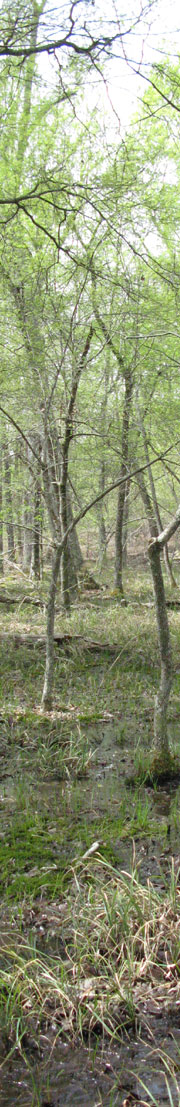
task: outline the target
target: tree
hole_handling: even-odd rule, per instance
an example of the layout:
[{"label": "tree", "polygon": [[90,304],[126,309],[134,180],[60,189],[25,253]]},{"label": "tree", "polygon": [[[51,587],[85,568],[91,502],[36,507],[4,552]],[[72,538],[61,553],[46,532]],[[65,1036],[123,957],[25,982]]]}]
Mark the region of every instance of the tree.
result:
[{"label": "tree", "polygon": [[[64,65],[73,53],[75,62],[67,64],[66,82],[58,53],[57,74],[52,105],[43,89],[37,104],[36,84],[37,72],[35,59],[48,48],[41,31],[45,17],[43,6],[27,6],[25,36],[21,8],[15,28],[13,21],[15,9],[9,10],[2,79],[7,89],[7,136],[11,144],[9,176],[2,200],[1,211],[4,235],[1,269],[3,310],[7,314],[13,372],[8,395],[9,417],[21,431],[33,473],[34,489],[34,540],[37,554],[40,485],[52,538],[53,564],[48,604],[46,676],[43,699],[48,706],[52,701],[53,642],[55,596],[61,558],[63,592],[67,609],[70,603],[70,546],[75,525],[94,504],[96,514],[106,492],[104,473],[110,474],[112,491],[119,486],[116,534],[118,588],[122,591],[122,563],[125,490],[131,474],[134,445],[138,433],[135,429],[137,385],[146,439],[149,473],[154,450],[163,452],[168,423],[162,425],[162,391],[160,377],[164,359],[177,354],[175,335],[164,338],[164,323],[168,309],[174,328],[175,308],[172,286],[172,251],[167,260],[167,199],[163,185],[161,198],[152,181],[154,161],[154,121],[144,148],[144,121],[139,144],[131,138],[110,153],[100,126],[79,124],[77,106],[86,73],[111,49],[112,37],[93,36],[88,22],[83,24],[81,42],[79,38],[81,4],[72,6],[62,35],[55,41]],[[153,257],[146,240],[155,227],[161,215],[161,256]],[[161,176],[164,144],[155,139]],[[100,447],[102,410],[105,414],[103,457]],[[154,500],[161,520],[159,499],[154,485]],[[80,505],[76,518],[71,516],[77,499]],[[3,146],[3,173],[5,178],[6,152]],[[154,326],[154,311],[158,317],[157,338]],[[87,476],[87,497],[85,506],[85,471]],[[17,124],[17,142],[11,129]],[[164,197],[166,201],[166,221],[163,217]],[[48,38],[50,53],[55,39]],[[20,405],[22,414],[20,429],[18,414]],[[73,508],[69,501],[70,491],[73,495]],[[163,389],[167,387],[163,370]],[[119,28],[115,39],[120,42]]]}]

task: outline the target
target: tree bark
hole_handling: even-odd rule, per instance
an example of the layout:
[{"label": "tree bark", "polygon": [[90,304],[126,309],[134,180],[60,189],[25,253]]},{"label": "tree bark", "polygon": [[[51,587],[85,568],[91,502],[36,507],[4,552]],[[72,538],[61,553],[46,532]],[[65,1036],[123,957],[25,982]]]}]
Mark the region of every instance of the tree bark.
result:
[{"label": "tree bark", "polygon": [[156,539],[149,544],[148,550],[153,581],[157,624],[160,656],[161,671],[160,676],[160,685],[155,699],[154,722],[154,745],[157,758],[162,761],[163,767],[170,756],[167,726],[167,713],[172,680],[172,667],[170,637],[168,621],[163,578],[161,564],[161,558],[160,549],[157,544]]},{"label": "tree bark", "polygon": [[[70,598],[69,577],[69,557],[68,544],[65,543],[62,550],[60,567],[61,579],[61,600],[66,612],[69,613],[71,604]],[[66,494],[67,472],[65,465],[65,472],[63,472],[60,488],[60,496],[61,526],[62,536],[63,538],[67,530],[68,524],[67,511]]]},{"label": "tree bark", "polygon": [[[140,427],[143,439],[145,455],[148,467],[149,480],[150,484],[154,513],[156,520],[159,535],[162,531],[162,525],[158,502],[156,496],[156,492],[152,470],[151,465],[149,458],[149,454],[147,438],[145,429],[143,421],[139,411],[139,419]],[[164,560],[167,572],[173,586],[176,586],[176,582],[174,578],[170,561],[169,556],[168,547],[166,544],[163,551],[164,555]]]},{"label": "tree bark", "polygon": [[[70,591],[74,593],[78,589],[79,579],[80,576],[83,572],[84,560],[81,549],[76,528],[75,526],[69,536],[68,543],[69,556],[70,566]],[[66,497],[67,515],[68,522],[68,526],[73,523],[73,515],[70,491],[67,485]]]},{"label": "tree bark", "polygon": [[7,440],[4,440],[4,482],[5,490],[6,512],[6,527],[7,531],[8,551],[8,558],[10,562],[15,562],[15,552],[14,529],[13,519],[12,502],[11,479],[11,467],[9,451],[8,444]]},{"label": "tree bark", "polygon": [[3,547],[3,490],[2,469],[2,461],[0,464],[0,575],[3,576],[4,572],[4,568]]},{"label": "tree bark", "polygon": [[[69,451],[70,446],[73,436],[73,416],[78,386],[82,371],[88,354],[93,333],[93,328],[91,323],[89,331],[80,360],[78,368],[76,370],[72,380],[71,392],[66,414],[64,439],[61,448],[61,468],[60,493],[60,515],[62,539],[63,539],[68,528],[67,492],[68,488],[68,473]],[[62,601],[68,613],[70,609],[69,569],[68,542],[63,545],[61,560],[61,589]]]},{"label": "tree bark", "polygon": [[[106,562],[106,549],[107,545],[106,532],[103,509],[103,502],[100,502],[98,510],[99,524],[99,544],[100,550],[99,557],[100,569]],[[103,493],[105,488],[105,463],[103,458],[100,465],[100,468],[99,491]]]},{"label": "tree bark", "polygon": [[165,532],[158,534],[158,528],[151,499],[145,483],[142,472],[137,478],[148,519],[151,539],[148,549],[152,575],[158,635],[160,659],[160,685],[155,699],[154,718],[154,751],[157,763],[160,769],[165,770],[168,765],[170,758],[167,723],[167,713],[172,680],[172,669],[170,637],[165,594],[163,577],[161,563],[161,549],[166,544],[163,540]]},{"label": "tree bark", "polygon": [[[126,485],[125,481],[119,486],[115,536],[115,586],[123,597],[123,532],[124,512],[126,489]],[[128,464],[129,440],[129,425],[131,404],[133,383],[131,370],[130,369],[126,372],[125,381],[125,390],[122,431],[122,441],[121,445],[122,451],[122,458],[120,474],[122,480],[127,476]]]},{"label": "tree bark", "polygon": [[53,685],[54,667],[54,631],[55,609],[55,603],[58,577],[59,573],[61,553],[61,545],[54,548],[52,565],[51,580],[47,609],[47,620],[46,643],[46,662],[44,684],[42,699],[42,706],[48,710],[51,710],[52,704]]},{"label": "tree bark", "polygon": [[32,532],[32,549],[30,571],[30,577],[34,577],[39,580],[41,576],[41,532],[42,520],[41,497],[41,486],[39,478],[37,474],[35,482],[34,495],[34,512]]},{"label": "tree bark", "polygon": [[32,554],[32,505],[31,498],[29,490],[25,490],[24,494],[23,515],[23,570],[26,572],[30,571],[31,560]]},{"label": "tree bark", "polygon": [[130,475],[126,481],[125,490],[124,512],[123,515],[123,530],[122,543],[123,551],[122,549],[123,561],[123,567],[125,567],[127,563],[127,552],[128,530],[129,510],[129,506],[130,486],[131,480]]}]

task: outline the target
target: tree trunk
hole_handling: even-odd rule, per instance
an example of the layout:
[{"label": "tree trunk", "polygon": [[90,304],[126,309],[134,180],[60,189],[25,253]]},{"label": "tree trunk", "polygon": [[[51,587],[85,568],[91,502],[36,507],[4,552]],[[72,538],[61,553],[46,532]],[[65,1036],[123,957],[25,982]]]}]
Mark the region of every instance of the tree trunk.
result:
[{"label": "tree trunk", "polygon": [[[69,554],[68,545],[69,544],[65,543],[62,550],[60,571],[61,575],[61,600],[66,612],[69,613],[70,611],[70,600],[69,577]],[[68,527],[67,509],[66,500],[66,480],[62,479],[60,487],[61,520],[62,538],[65,535]]]},{"label": "tree trunk", "polygon": [[[162,531],[162,525],[158,502],[157,499],[152,470],[149,458],[149,454],[147,438],[145,428],[140,413],[139,414],[139,419],[140,427],[143,439],[145,455],[148,467],[149,480],[150,484],[154,513],[156,520],[159,535]],[[169,556],[168,547],[166,544],[163,551],[165,566],[170,579],[173,586],[176,586],[176,582],[174,578],[170,561]]]},{"label": "tree trunk", "polygon": [[150,543],[148,552],[150,561],[153,582],[159,644],[161,671],[159,688],[155,699],[154,722],[154,745],[157,759],[162,765],[165,768],[170,756],[167,727],[167,712],[172,680],[172,668],[170,638],[166,604],[164,586],[161,564],[161,555],[160,550],[155,540]]},{"label": "tree trunk", "polygon": [[15,551],[14,530],[12,504],[11,479],[11,466],[8,445],[7,441],[4,441],[4,480],[5,490],[6,512],[6,527],[7,531],[8,551],[8,558],[10,562],[15,562]]},{"label": "tree trunk", "polygon": [[[64,539],[68,526],[67,494],[68,490],[68,476],[69,450],[73,437],[73,416],[78,386],[82,371],[84,367],[89,350],[93,332],[93,328],[91,323],[89,331],[80,360],[79,365],[72,377],[71,390],[65,420],[65,426],[64,439],[61,445],[61,475],[59,491],[60,499],[60,515],[62,539]],[[64,543],[62,551],[61,562],[61,582],[62,598],[66,611],[69,612],[70,608],[69,571],[69,561],[68,544]]]},{"label": "tree trunk", "polygon": [[[107,545],[106,532],[103,509],[103,505],[102,501],[99,505],[98,513],[99,523],[99,544],[100,550],[99,557],[100,569],[106,562],[106,549]],[[100,466],[100,470],[99,491],[103,493],[105,488],[105,463],[103,459]]]},{"label": "tree trunk", "polygon": [[32,553],[32,510],[30,494],[28,489],[24,494],[24,508],[23,513],[24,517],[23,526],[23,569],[26,573],[30,569]]},{"label": "tree trunk", "polygon": [[123,523],[123,534],[122,538],[123,552],[123,567],[125,567],[127,563],[127,550],[128,530],[129,508],[130,483],[130,477],[127,478],[125,489],[124,514]]},{"label": "tree trunk", "polygon": [[[99,589],[96,579],[93,576],[88,570],[83,557],[78,537],[76,526],[74,526],[73,529],[68,538],[69,560],[69,585],[71,594],[77,590],[79,582],[84,582],[84,586],[88,589]],[[70,494],[67,488],[67,496],[66,500],[67,506],[67,510],[68,526],[73,523],[73,515]]]},{"label": "tree trunk", "polygon": [[3,549],[3,492],[2,471],[2,463],[0,466],[0,575],[4,575],[4,568]]},{"label": "tree trunk", "polygon": [[[79,577],[82,571],[84,562],[76,528],[75,526],[68,539],[67,545],[69,557],[69,588],[71,599],[74,598],[78,591]],[[67,516],[68,528],[73,522],[73,515],[70,491],[67,485],[66,494],[66,502]]]},{"label": "tree trunk", "polygon": [[52,704],[53,685],[54,667],[54,630],[55,608],[56,591],[60,565],[61,551],[61,547],[60,545],[54,548],[52,566],[51,579],[47,609],[47,621],[46,644],[46,662],[44,684],[42,699],[42,706],[48,710],[51,710]]},{"label": "tree trunk", "polygon": [[41,487],[38,475],[35,482],[34,497],[34,513],[32,533],[32,552],[31,556],[30,577],[34,577],[39,580],[41,576],[41,526],[42,522],[41,501]]},{"label": "tree trunk", "polygon": [[[115,538],[115,586],[123,597],[123,533],[124,511],[126,488],[126,483],[124,479],[124,483],[119,486],[116,523]],[[125,478],[127,474],[128,460],[129,436],[129,426],[132,391],[132,375],[130,370],[126,373],[125,382],[125,391],[123,417],[122,432],[122,458],[120,474],[121,479]]]},{"label": "tree trunk", "polygon": [[103,510],[101,513],[100,511],[99,526],[99,540],[100,552],[99,556],[100,568],[101,568],[106,564],[107,556],[107,544],[106,529],[104,519]]},{"label": "tree trunk", "polygon": [[156,764],[160,771],[166,771],[170,758],[167,724],[167,712],[171,687],[172,677],[171,647],[163,577],[161,563],[161,552],[162,536],[158,534],[158,529],[157,522],[154,516],[153,506],[145,482],[142,472],[137,478],[148,519],[151,538],[148,550],[152,574],[159,646],[160,658],[160,685],[155,699],[154,720],[154,751]]}]

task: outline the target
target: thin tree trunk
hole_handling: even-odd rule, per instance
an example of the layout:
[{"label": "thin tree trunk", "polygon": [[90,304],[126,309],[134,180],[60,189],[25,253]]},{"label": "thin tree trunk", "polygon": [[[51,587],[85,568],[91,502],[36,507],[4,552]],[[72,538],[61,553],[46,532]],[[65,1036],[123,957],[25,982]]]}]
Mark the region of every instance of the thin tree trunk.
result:
[{"label": "thin tree trunk", "polygon": [[[123,533],[124,511],[126,489],[126,485],[125,481],[119,486],[118,497],[115,537],[115,583],[116,587],[123,597]],[[122,458],[120,474],[122,479],[126,477],[128,465],[129,437],[129,425],[133,383],[130,369],[126,374],[125,381],[125,390],[122,431]]]},{"label": "thin tree trunk", "polygon": [[[86,340],[79,367],[72,382],[72,387],[65,422],[65,431],[61,457],[61,476],[59,490],[60,515],[59,542],[57,534],[57,540],[54,549],[50,588],[47,609],[46,659],[45,677],[42,700],[42,705],[49,710],[52,705],[53,678],[54,670],[54,634],[55,602],[60,563],[61,561],[61,571],[63,575],[63,586],[66,605],[66,609],[70,607],[69,588],[66,555],[66,532],[68,528],[67,509],[67,491],[68,469],[69,448],[73,433],[73,414],[79,380],[88,353],[93,332],[92,325]],[[56,524],[56,516],[54,522],[54,528]],[[57,498],[56,500],[56,511],[57,509]]]},{"label": "thin tree trunk", "polygon": [[[117,361],[119,369],[124,378],[125,386],[124,408],[123,413],[122,436],[121,448],[122,450],[122,458],[120,475],[123,479],[127,474],[130,412],[133,383],[131,370],[129,367],[125,372],[123,359],[115,345],[109,330],[100,313],[98,305],[96,301],[96,278],[94,270],[93,262],[91,262],[91,274],[93,290],[93,303],[95,316],[100,326],[108,346],[112,351]],[[122,536],[123,532],[123,518],[125,494],[125,484],[119,485],[115,538],[115,584],[119,592],[123,595],[123,582],[122,578],[123,558]]]},{"label": "thin tree trunk", "polygon": [[[76,528],[75,526],[68,540],[68,545],[70,557],[71,565],[71,573],[73,571],[73,577],[78,586],[78,578],[80,573],[83,572],[84,560],[81,549]],[[67,511],[68,527],[73,521],[73,515],[70,492],[67,487],[66,501],[67,507]]]},{"label": "thin tree trunk", "polygon": [[164,767],[170,756],[167,725],[167,713],[172,680],[172,667],[170,637],[168,621],[163,578],[161,564],[161,553],[156,541],[152,541],[149,545],[148,550],[153,581],[159,645],[161,669],[159,689],[155,698],[154,723],[154,745],[157,758],[162,763],[162,767]]},{"label": "thin tree trunk", "polygon": [[[69,556],[68,545],[69,544],[65,543],[62,551],[60,571],[61,575],[61,595],[62,603],[67,613],[69,613],[71,604],[70,599],[69,576]],[[65,478],[63,473],[62,479],[60,487],[61,518],[62,537],[64,536],[67,530],[68,526],[67,510],[66,497],[66,491],[67,471],[65,466]]]},{"label": "thin tree trunk", "polygon": [[[62,539],[64,539],[68,526],[67,494],[68,484],[68,473],[69,451],[70,446],[73,436],[73,415],[79,381],[88,354],[93,333],[93,328],[91,323],[89,331],[80,360],[79,367],[76,371],[72,381],[71,392],[65,420],[65,430],[64,439],[61,449],[61,463],[60,498],[60,514]],[[66,611],[69,612],[70,608],[69,570],[69,565],[68,544],[66,542],[63,546],[61,560],[61,586],[62,598]]]},{"label": "thin tree trunk", "polygon": [[41,487],[38,475],[35,482],[34,497],[34,517],[33,521],[32,542],[32,550],[30,572],[30,577],[35,577],[36,579],[40,579],[41,573]]},{"label": "thin tree trunk", "polygon": [[[146,462],[147,460],[149,479],[150,485],[155,518],[157,523],[158,533],[160,534],[162,531],[162,525],[158,502],[157,500],[155,486],[154,481],[149,455],[148,445],[146,433],[143,421],[139,411],[138,415],[141,433],[142,433]],[[170,561],[169,556],[168,547],[166,544],[163,551],[165,566],[170,579],[173,586],[176,586],[176,582],[174,578]]]},{"label": "thin tree trunk", "polygon": [[128,477],[125,487],[125,495],[124,508],[123,531],[122,541],[123,551],[123,567],[125,567],[127,563],[127,552],[128,530],[129,508],[130,483],[130,477]]},{"label": "thin tree trunk", "polygon": [[52,565],[51,580],[47,609],[47,620],[46,643],[46,662],[44,684],[42,699],[42,706],[48,710],[51,710],[52,703],[54,668],[54,631],[55,609],[55,604],[58,576],[60,567],[61,549],[61,545],[54,548]]},{"label": "thin tree trunk", "polygon": [[[100,551],[99,560],[101,569],[106,562],[106,545],[107,547],[106,531],[104,519],[103,506],[102,501],[99,506],[98,512],[99,520],[99,539]],[[102,459],[100,467],[99,491],[103,493],[105,488],[105,463],[103,459]]]},{"label": "thin tree trunk", "polygon": [[4,575],[4,568],[3,547],[3,491],[2,470],[2,462],[0,465],[0,575]]},{"label": "thin tree trunk", "polygon": [[167,720],[167,713],[172,680],[172,669],[170,637],[165,594],[163,577],[161,563],[161,547],[165,544],[162,540],[162,534],[158,535],[158,527],[149,493],[146,486],[142,472],[137,478],[148,519],[151,539],[148,549],[152,575],[158,635],[160,658],[160,685],[155,699],[154,718],[154,749],[156,760],[161,770],[166,769],[170,756],[168,737]]},{"label": "thin tree trunk", "polygon": [[24,518],[23,523],[23,569],[26,573],[30,569],[32,553],[32,512],[31,499],[29,490],[26,490],[24,494],[24,503],[23,514]]},{"label": "thin tree trunk", "polygon": [[4,483],[5,489],[6,511],[6,527],[7,531],[8,551],[8,555],[9,561],[14,562],[15,560],[15,552],[14,529],[13,518],[12,503],[11,480],[11,468],[9,452],[8,445],[7,441],[4,441]]},{"label": "thin tree trunk", "polygon": [[[68,538],[69,560],[69,569],[70,591],[71,593],[78,589],[79,581],[84,583],[85,587],[91,589],[99,589],[97,582],[93,575],[88,570],[83,557],[78,537],[76,526],[74,526]],[[73,524],[73,514],[70,495],[67,487],[67,493],[66,497],[68,526]]]},{"label": "thin tree trunk", "polygon": [[107,553],[107,544],[106,529],[105,525],[103,512],[100,513],[99,526],[99,531],[100,553],[100,565],[101,569],[106,563]]}]

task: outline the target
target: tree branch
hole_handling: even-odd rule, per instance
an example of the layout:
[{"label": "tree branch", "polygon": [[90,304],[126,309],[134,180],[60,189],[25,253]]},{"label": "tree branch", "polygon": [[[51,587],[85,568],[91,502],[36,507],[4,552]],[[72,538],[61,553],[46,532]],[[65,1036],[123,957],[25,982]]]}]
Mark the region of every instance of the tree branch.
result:
[{"label": "tree branch", "polygon": [[180,506],[179,506],[175,516],[169,525],[159,534],[157,538],[153,539],[150,543],[150,547],[153,546],[158,546],[161,550],[174,534],[180,525]]}]

